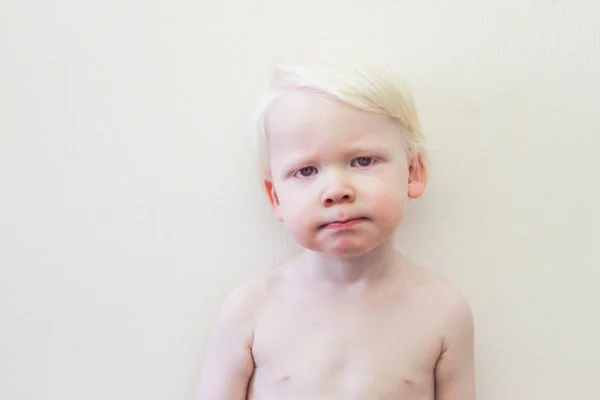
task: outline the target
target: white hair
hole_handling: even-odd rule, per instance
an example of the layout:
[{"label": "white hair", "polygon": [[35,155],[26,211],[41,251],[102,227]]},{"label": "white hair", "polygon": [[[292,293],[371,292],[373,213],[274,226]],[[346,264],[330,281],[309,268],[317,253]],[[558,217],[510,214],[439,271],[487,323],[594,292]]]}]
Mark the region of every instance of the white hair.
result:
[{"label": "white hair", "polygon": [[380,62],[367,64],[362,59],[335,57],[335,59],[321,57],[316,59],[280,62],[276,63],[273,68],[268,92],[259,105],[255,115],[255,148],[259,164],[259,179],[264,179],[269,171],[268,136],[265,124],[265,117],[271,105],[287,92],[294,90],[306,90],[332,98],[364,111],[382,115],[390,119],[396,126],[406,151],[410,163],[420,162],[425,170],[429,171],[429,159],[424,144],[425,139],[422,132],[412,94],[406,85],[402,83],[392,69],[386,63]]}]

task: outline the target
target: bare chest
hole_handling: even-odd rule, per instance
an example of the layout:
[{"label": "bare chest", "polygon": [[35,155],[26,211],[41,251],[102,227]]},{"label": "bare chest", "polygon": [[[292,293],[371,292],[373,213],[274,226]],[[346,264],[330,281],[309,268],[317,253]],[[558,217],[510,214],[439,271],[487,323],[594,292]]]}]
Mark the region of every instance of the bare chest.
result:
[{"label": "bare chest", "polygon": [[260,320],[255,333],[253,351],[256,367],[249,391],[255,400],[276,398],[347,399],[432,399],[434,387],[433,373],[441,346],[440,337],[431,318],[408,306],[355,303],[325,303],[303,298],[301,302],[282,298],[280,303],[268,308]]}]

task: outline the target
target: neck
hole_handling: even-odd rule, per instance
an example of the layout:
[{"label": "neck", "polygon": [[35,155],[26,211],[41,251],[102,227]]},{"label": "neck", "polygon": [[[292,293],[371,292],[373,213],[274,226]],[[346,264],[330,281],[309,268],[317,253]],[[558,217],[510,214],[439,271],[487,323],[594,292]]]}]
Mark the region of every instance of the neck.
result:
[{"label": "neck", "polygon": [[349,257],[338,257],[326,254],[308,251],[304,255],[305,259],[311,267],[311,275],[320,280],[327,281],[334,284],[347,285],[358,283],[365,283],[378,280],[388,275],[395,266],[400,256],[394,248],[393,242],[393,238],[392,238],[366,253],[357,256]]}]

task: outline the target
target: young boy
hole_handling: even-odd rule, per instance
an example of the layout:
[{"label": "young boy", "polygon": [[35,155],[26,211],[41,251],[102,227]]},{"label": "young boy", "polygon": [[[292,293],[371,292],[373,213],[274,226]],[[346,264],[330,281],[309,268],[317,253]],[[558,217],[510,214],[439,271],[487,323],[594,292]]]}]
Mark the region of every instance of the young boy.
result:
[{"label": "young boy", "polygon": [[427,178],[427,159],[413,98],[386,68],[350,66],[313,62],[280,66],[273,77],[271,100],[261,109],[257,139],[264,161],[264,186],[275,216],[284,223],[290,234],[306,251],[277,270],[238,287],[225,301],[208,346],[200,386],[199,400],[300,400],[339,399],[474,400],[473,319],[467,300],[454,288],[394,250],[394,234],[404,216],[408,198],[418,198],[424,191]]}]

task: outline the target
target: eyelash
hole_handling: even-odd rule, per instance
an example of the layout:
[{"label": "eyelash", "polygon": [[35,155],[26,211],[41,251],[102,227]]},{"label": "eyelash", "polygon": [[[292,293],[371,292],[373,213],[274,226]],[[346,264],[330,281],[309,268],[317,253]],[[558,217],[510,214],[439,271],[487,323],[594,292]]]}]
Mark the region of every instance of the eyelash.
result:
[{"label": "eyelash", "polygon": [[[304,167],[297,170],[293,172],[292,176],[300,179],[312,177],[314,175],[318,172],[316,167],[310,166],[306,167]],[[360,156],[362,157],[357,157],[351,160],[351,167],[353,163],[353,162],[358,160],[359,159],[369,159],[370,163],[367,165],[359,165],[358,167],[366,168],[375,164],[380,161],[377,157],[369,156]],[[301,175],[301,171],[309,169],[316,171],[315,172],[315,174],[305,175]]]}]

